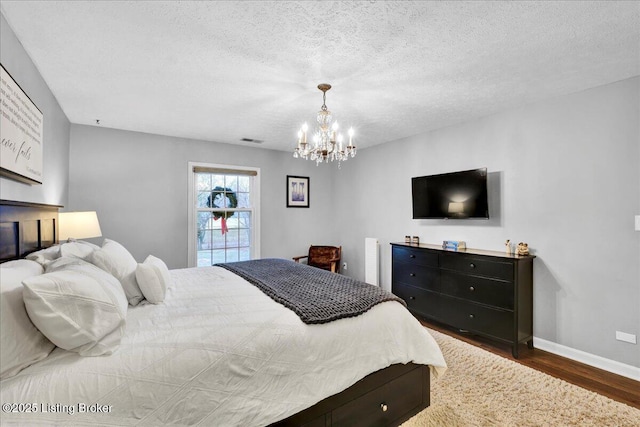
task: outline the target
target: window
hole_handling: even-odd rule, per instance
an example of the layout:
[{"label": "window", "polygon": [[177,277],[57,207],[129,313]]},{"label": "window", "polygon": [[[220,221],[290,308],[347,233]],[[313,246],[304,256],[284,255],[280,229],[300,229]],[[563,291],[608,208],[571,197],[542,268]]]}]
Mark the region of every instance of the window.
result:
[{"label": "window", "polygon": [[259,169],[197,163],[189,163],[190,182],[189,219],[189,266],[209,266],[216,263],[242,261],[259,257],[259,182],[258,173]]}]

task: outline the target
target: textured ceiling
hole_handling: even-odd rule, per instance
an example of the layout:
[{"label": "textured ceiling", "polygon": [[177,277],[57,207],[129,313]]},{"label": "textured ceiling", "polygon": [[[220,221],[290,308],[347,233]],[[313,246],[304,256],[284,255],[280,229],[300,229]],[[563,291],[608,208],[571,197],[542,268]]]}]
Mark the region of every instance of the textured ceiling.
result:
[{"label": "textured ceiling", "polygon": [[292,150],[297,129],[303,121],[313,122],[323,97],[316,84],[327,82],[334,86],[327,94],[327,105],[344,128],[351,125],[356,129],[356,144],[361,148],[484,116],[501,110],[640,75],[640,2],[469,1],[360,2],[272,1],[182,2],[172,1],[69,1],[17,2],[1,0],[0,9],[51,88],[71,123],[93,125],[100,118],[100,126],[229,143],[241,143],[242,137],[263,140],[262,148]]}]

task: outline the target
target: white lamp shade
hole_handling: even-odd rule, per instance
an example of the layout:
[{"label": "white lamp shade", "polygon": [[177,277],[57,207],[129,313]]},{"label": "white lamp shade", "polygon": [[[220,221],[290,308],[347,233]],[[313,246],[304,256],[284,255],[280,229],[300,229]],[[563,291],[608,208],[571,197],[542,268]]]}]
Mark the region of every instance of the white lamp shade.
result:
[{"label": "white lamp shade", "polygon": [[96,211],[87,211],[83,212],[64,212],[59,214],[59,240],[92,238],[102,236],[102,235]]}]

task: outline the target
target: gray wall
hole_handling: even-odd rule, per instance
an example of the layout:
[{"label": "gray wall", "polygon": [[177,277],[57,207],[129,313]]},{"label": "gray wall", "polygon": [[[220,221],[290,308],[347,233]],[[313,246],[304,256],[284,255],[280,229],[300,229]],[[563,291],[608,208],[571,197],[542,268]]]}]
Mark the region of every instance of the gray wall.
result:
[{"label": "gray wall", "polygon": [[0,176],[0,194],[2,199],[34,202],[61,205],[66,205],[68,198],[69,139],[70,123],[60,106],[28,55],[3,16],[0,13],[0,62],[41,111],[44,118],[43,141],[43,185],[31,185],[5,178]]},{"label": "gray wall", "polygon": [[[335,243],[344,246],[344,260],[349,263],[348,275],[364,278],[364,237],[379,237],[381,244],[381,283],[390,289],[390,242],[401,241],[406,234],[419,235],[422,242],[439,243],[444,239],[465,240],[470,247],[503,251],[505,239],[528,242],[535,256],[534,336],[633,366],[640,366],[640,347],[614,340],[615,330],[640,334],[640,234],[633,229],[633,217],[640,212],[640,150],[639,109],[640,78],[626,80],[363,150],[339,170],[333,165],[317,166],[294,158],[288,153],[85,126],[71,125],[70,210],[97,209],[105,236],[121,241],[140,261],[150,252],[166,260],[171,268],[185,267],[187,249],[187,161],[196,161],[261,167],[262,216],[261,253],[263,257],[286,257],[304,253],[310,243]],[[486,166],[489,170],[490,220],[447,221],[411,219],[410,177],[473,168]],[[311,176],[311,209],[287,209],[285,205],[285,175]]]},{"label": "gray wall", "polygon": [[[97,210],[103,236],[120,242],[141,262],[149,253],[164,259],[170,268],[187,267],[188,223],[188,161],[256,167],[260,167],[261,209],[261,257],[289,257],[306,254],[310,244],[330,244],[336,242],[337,226],[332,219],[333,180],[336,166],[316,167],[314,163],[294,159],[290,153],[257,148],[177,138],[81,125],[71,125],[70,196],[69,210]],[[286,175],[310,176],[310,208],[286,208]]]},{"label": "gray wall", "polygon": [[[440,244],[444,240],[465,240],[469,247],[503,251],[505,239],[528,242],[537,258],[534,263],[534,335],[543,339],[640,368],[640,346],[615,341],[615,330],[640,335],[640,232],[634,231],[634,215],[640,214],[640,78],[635,78],[527,106],[432,132],[362,150],[355,160],[335,174],[338,181],[350,184],[338,193],[336,204],[341,207],[340,223],[350,225],[341,228],[350,275],[364,278],[364,237],[379,237],[381,244],[381,280],[384,287],[390,288],[390,242],[403,241],[405,235],[418,235],[421,242]],[[489,172],[490,220],[411,220],[411,177],[487,166]]]}]

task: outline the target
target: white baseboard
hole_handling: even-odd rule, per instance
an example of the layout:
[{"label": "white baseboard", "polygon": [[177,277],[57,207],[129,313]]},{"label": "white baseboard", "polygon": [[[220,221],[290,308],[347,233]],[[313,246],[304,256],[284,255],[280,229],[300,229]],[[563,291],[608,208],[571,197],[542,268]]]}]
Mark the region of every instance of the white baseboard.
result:
[{"label": "white baseboard", "polygon": [[601,369],[619,375],[638,381],[640,381],[640,368],[612,360],[575,349],[549,341],[539,338],[533,337],[534,347],[539,349]]}]

